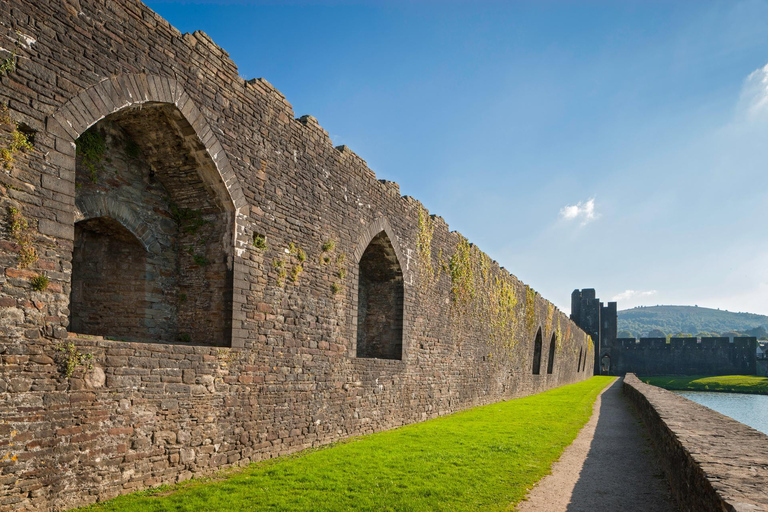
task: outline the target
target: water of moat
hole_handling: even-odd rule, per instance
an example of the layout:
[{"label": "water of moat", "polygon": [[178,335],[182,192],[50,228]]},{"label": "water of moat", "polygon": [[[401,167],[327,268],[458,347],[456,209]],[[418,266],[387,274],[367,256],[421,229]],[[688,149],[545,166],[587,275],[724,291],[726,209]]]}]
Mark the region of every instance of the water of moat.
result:
[{"label": "water of moat", "polygon": [[768,395],[762,395],[716,392],[684,391],[675,391],[682,396],[732,418],[768,435]]}]

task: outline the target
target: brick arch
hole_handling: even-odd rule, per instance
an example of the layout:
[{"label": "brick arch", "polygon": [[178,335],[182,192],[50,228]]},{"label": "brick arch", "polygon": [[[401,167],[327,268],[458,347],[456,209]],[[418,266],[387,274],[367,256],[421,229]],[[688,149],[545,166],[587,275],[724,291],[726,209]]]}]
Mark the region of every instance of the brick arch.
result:
[{"label": "brick arch", "polygon": [[[45,119],[45,136],[51,137],[51,150],[45,156],[47,165],[58,169],[59,179],[44,176],[45,186],[60,193],[65,206],[76,210],[80,205],[75,205],[76,139],[90,127],[107,117],[132,107],[167,105],[175,107],[186,122],[209,159],[209,174],[200,177],[211,187],[223,210],[231,215],[227,229],[232,234],[224,248],[232,275],[231,326],[231,348],[244,348],[247,341],[243,325],[245,321],[239,313],[244,301],[242,297],[248,293],[243,266],[237,262],[247,242],[244,237],[248,204],[236,174],[212,127],[179,82],[172,78],[141,74],[123,74],[102,80],[98,83],[81,91]],[[107,211],[109,217],[114,217],[138,238],[149,252],[157,249],[157,241],[144,235],[144,227],[133,225],[127,215],[121,215],[119,205],[105,205],[94,208],[93,217],[100,211]],[[40,233],[72,241],[75,237],[74,222],[42,219],[38,225]],[[90,207],[84,207],[83,216],[92,216]]]},{"label": "brick arch", "polygon": [[96,199],[92,197],[88,197],[83,201],[76,203],[75,223],[95,218],[104,217],[108,217],[116,221],[132,233],[148,252],[157,254],[162,250],[161,246],[157,238],[151,230],[143,229],[140,220],[138,219],[122,205],[118,203],[111,198],[107,197]]},{"label": "brick arch", "polygon": [[[397,238],[386,217],[382,216],[364,228],[358,238],[358,242],[353,252],[354,260],[351,270],[353,277],[353,295],[352,300],[355,306],[350,317],[350,326],[352,337],[348,353],[349,357],[358,358],[357,343],[359,312],[359,297],[360,262],[372,241],[381,233],[385,234],[394,253],[403,276],[403,294],[407,288],[408,262],[404,257]],[[409,314],[403,303],[401,320],[402,326],[400,356],[395,359],[399,360],[405,360],[407,355]]]},{"label": "brick arch", "polygon": [[217,193],[228,195],[229,202],[221,201],[228,208],[237,211],[247,205],[241,186],[224,150],[206,119],[180,84],[172,78],[141,74],[124,74],[108,78],[82,91],[63,105],[46,120],[46,130],[61,139],[62,144],[56,147],[64,149],[68,142],[71,148],[67,155],[72,157],[72,163],[65,166],[74,169],[74,141],[91,126],[106,117],[129,107],[150,103],[174,104],[193,129],[213,162],[223,186]]},{"label": "brick arch", "polygon": [[360,235],[358,243],[354,251],[355,263],[359,263],[368,246],[375,236],[382,232],[385,232],[391,244],[404,273],[407,269],[403,262],[407,261],[403,257],[398,241],[386,217],[380,217],[365,228],[364,232]]}]

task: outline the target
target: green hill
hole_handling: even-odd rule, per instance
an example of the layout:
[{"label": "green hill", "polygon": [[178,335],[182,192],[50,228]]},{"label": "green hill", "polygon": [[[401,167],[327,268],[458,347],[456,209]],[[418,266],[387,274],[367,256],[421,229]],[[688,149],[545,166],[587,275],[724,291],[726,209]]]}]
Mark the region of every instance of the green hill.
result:
[{"label": "green hill", "polygon": [[663,331],[666,335],[674,335],[680,333],[695,335],[701,333],[723,334],[729,332],[736,332],[751,336],[764,337],[768,334],[768,316],[750,313],[738,313],[722,310],[691,306],[663,306],[639,307],[618,312],[618,328],[621,338],[621,331],[629,331],[634,337],[648,336],[649,331],[656,329]]}]

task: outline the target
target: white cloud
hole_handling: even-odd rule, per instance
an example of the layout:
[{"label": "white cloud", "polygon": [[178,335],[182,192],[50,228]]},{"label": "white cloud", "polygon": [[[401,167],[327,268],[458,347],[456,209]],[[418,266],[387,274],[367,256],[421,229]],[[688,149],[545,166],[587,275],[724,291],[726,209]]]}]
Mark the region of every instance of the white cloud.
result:
[{"label": "white cloud", "polygon": [[567,221],[573,221],[580,220],[582,226],[598,218],[598,215],[595,210],[595,199],[592,198],[585,202],[580,202],[574,205],[567,205],[560,210],[560,217]]},{"label": "white cloud", "polygon": [[611,301],[616,302],[635,300],[652,296],[658,292],[655,290],[643,291],[639,291],[628,289],[611,298]]},{"label": "white cloud", "polygon": [[740,100],[740,110],[751,116],[763,115],[768,113],[768,63],[765,66],[754,71],[747,77],[742,88]]}]

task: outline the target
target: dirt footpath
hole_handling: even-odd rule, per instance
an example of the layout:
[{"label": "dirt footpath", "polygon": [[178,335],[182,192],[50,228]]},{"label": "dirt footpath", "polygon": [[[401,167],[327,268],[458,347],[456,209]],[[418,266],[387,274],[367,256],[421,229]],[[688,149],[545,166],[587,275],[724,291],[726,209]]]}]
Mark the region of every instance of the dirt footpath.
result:
[{"label": "dirt footpath", "polygon": [[668,485],[657,462],[645,428],[621,392],[621,379],[617,379],[596,400],[592,417],[579,433],[573,444],[566,449],[560,459],[553,465],[552,474],[542,479],[518,508],[522,512],[584,512],[607,511],[638,512],[674,512],[678,510],[671,496]]}]

